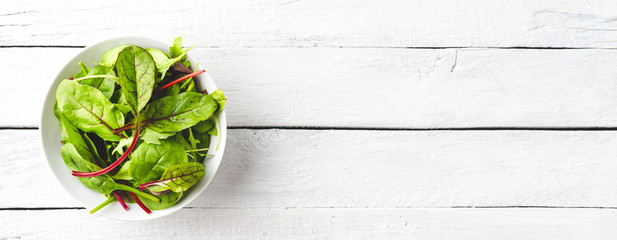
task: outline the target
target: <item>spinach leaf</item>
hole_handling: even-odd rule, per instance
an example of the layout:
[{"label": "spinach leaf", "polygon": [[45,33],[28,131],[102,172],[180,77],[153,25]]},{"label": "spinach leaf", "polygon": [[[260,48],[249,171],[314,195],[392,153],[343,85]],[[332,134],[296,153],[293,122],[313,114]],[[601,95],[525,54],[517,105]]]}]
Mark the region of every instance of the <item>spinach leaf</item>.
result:
[{"label": "spinach leaf", "polygon": [[140,189],[150,186],[159,186],[167,188],[174,192],[181,192],[185,191],[191,187],[205,175],[205,168],[203,164],[196,162],[188,162],[185,163],[174,165],[167,168],[159,180],[140,185]]},{"label": "spinach leaf", "polygon": [[149,209],[154,210],[159,210],[171,207],[172,206],[177,202],[178,202],[183,195],[183,193],[182,192],[178,193],[171,191],[169,191],[159,196],[160,200],[160,202],[151,201],[151,200],[146,198],[140,197],[139,198],[145,206],[146,205]]},{"label": "spinach leaf", "polygon": [[86,132],[95,133],[103,139],[111,141],[119,141],[123,136],[119,134],[115,134],[113,130],[124,124],[124,116],[98,89],[69,80],[63,80],[59,85],[56,92],[56,97],[59,110],[66,118],[70,122],[78,128]]},{"label": "spinach leaf", "polygon": [[131,163],[129,167],[129,175],[139,184],[158,179],[168,167],[176,164],[183,163],[188,161],[187,157],[182,146],[175,142],[167,140],[162,140],[160,145],[157,145],[145,143],[140,144],[137,148],[131,155]]},{"label": "spinach leaf", "polygon": [[110,68],[114,68],[115,65],[118,58],[119,53],[125,48],[129,46],[125,44],[109,50],[102,55],[102,57],[100,65],[105,66]]},{"label": "spinach leaf", "polygon": [[124,97],[131,108],[133,115],[136,116],[146,105],[151,97],[155,81],[155,65],[151,56],[140,47],[132,46],[123,49],[119,54],[116,68],[119,77],[118,82],[122,89]]},{"label": "spinach leaf", "polygon": [[114,80],[115,74],[112,69],[100,65],[95,67],[85,76],[89,76],[106,75],[111,77],[97,78],[90,78],[78,81],[82,84],[91,86],[100,90],[109,100],[113,94],[115,86],[115,82]]},{"label": "spinach leaf", "polygon": [[147,123],[146,127],[159,132],[175,132],[183,130],[211,117],[213,113],[217,108],[217,103],[211,96],[193,92],[187,92],[172,96],[164,97],[150,103],[143,112],[144,123]]}]

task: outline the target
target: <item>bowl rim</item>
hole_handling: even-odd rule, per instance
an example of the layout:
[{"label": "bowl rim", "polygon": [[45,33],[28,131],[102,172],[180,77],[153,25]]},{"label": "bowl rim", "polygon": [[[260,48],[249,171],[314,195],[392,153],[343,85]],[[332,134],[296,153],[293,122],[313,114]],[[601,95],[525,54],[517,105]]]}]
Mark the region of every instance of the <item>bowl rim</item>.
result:
[{"label": "bowl rim", "polygon": [[[52,100],[55,100],[55,89],[52,89],[54,85],[63,80],[61,76],[70,66],[72,62],[79,61],[78,57],[83,53],[93,49],[107,42],[120,41],[130,41],[134,42],[145,41],[159,45],[171,46],[157,39],[141,36],[128,35],[126,36],[116,36],[91,43],[78,52],[66,62],[47,86],[48,89],[43,101],[39,123],[39,142],[42,149],[46,165],[60,186],[70,195],[79,202],[85,205],[88,205],[78,197],[76,192],[70,190],[59,177],[57,172],[53,168],[45,146],[44,133],[46,129],[44,122],[46,121],[46,108],[50,95],[54,95]],[[190,189],[190,196],[183,196],[181,201],[168,208],[161,210],[154,210],[153,213],[163,211],[163,213],[155,214],[144,214],[142,218],[123,218],[98,212],[93,215],[101,215],[113,219],[125,221],[142,221],[160,218],[176,212],[193,201],[202,194],[212,181],[220,167],[226,146],[227,134],[226,106],[223,110],[217,113],[218,123],[219,144],[214,157],[210,158],[205,158],[200,162],[205,164],[205,160],[218,159],[218,162],[215,161],[216,167],[212,170],[211,177],[199,180],[207,182],[198,189]],[[212,92],[219,89],[214,81],[206,71],[205,73],[200,75],[209,86],[208,90]],[[202,65],[196,66],[191,66],[195,71],[203,69]],[[194,63],[196,61],[187,53],[187,59]],[[201,86],[201,83],[196,82],[196,85]],[[205,82],[203,88],[206,89]]]}]

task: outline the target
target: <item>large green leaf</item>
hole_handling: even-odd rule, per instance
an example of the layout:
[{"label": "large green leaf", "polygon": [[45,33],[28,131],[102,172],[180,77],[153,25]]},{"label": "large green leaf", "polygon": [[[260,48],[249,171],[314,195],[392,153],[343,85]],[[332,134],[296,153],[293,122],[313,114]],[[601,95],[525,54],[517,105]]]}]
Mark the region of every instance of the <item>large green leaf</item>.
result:
[{"label": "large green leaf", "polygon": [[90,86],[80,84],[70,80],[63,80],[59,85],[56,91],[56,97],[59,109],[69,122],[78,128],[86,132],[94,133],[106,140],[113,141],[121,140],[121,136],[114,134],[113,130],[124,124],[124,116],[108,99],[102,92],[95,88]]},{"label": "large green leaf", "polygon": [[159,132],[177,132],[192,126],[211,117],[214,112],[217,108],[217,102],[210,96],[199,93],[191,92],[186,92],[173,96],[164,97],[148,104],[142,116],[143,122],[147,123],[146,127]]},{"label": "large green leaf", "polygon": [[183,163],[188,161],[184,148],[178,143],[168,140],[162,140],[160,145],[144,143],[140,144],[138,148],[131,153],[131,162],[128,171],[131,178],[140,184],[158,179],[168,167],[176,164]]},{"label": "large green leaf", "polygon": [[150,55],[146,51],[139,47],[135,46],[131,46],[125,48],[119,53],[116,68],[118,75],[118,82],[122,89],[124,97],[128,104],[132,109],[133,115],[135,115],[145,107],[151,97],[155,81],[155,75],[156,69],[154,61]]}]

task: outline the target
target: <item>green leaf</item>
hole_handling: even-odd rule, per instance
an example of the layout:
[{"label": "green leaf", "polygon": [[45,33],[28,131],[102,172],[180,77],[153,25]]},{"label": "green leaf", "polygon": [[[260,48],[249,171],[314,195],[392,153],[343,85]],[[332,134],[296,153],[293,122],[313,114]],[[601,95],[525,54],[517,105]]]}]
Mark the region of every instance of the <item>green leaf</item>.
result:
[{"label": "green leaf", "polygon": [[56,98],[60,112],[65,116],[68,121],[78,128],[86,132],[95,133],[103,139],[111,141],[117,141],[121,139],[120,135],[114,134],[113,130],[124,124],[124,116],[108,99],[105,95],[97,89],[90,86],[80,84],[70,80],[63,80],[59,85],[56,91]]},{"label": "green leaf", "polygon": [[89,76],[106,75],[111,77],[97,78],[92,78],[81,80],[80,79],[79,83],[97,88],[100,91],[109,99],[113,94],[115,86],[115,82],[114,80],[116,76],[115,75],[113,70],[104,66],[98,66],[94,67],[86,76],[87,77]]},{"label": "green leaf", "polygon": [[74,76],[74,79],[80,78],[87,75],[91,69],[87,68],[81,61],[77,63],[80,67],[80,71]]},{"label": "green leaf", "polygon": [[102,55],[101,63],[99,64],[110,68],[114,68],[114,64],[115,65],[118,58],[119,53],[125,48],[129,46],[125,44],[114,48],[109,50]]},{"label": "green leaf", "polygon": [[126,161],[121,168],[112,178],[118,180],[133,180],[130,176],[128,170],[129,172],[129,168],[131,161]]},{"label": "green leaf", "polygon": [[217,102],[218,106],[218,111],[222,111],[223,110],[226,103],[226,99],[222,91],[222,90],[219,89],[210,94]]},{"label": "green leaf", "polygon": [[118,82],[122,89],[125,98],[132,110],[133,115],[137,116],[137,115],[146,105],[151,97],[155,81],[155,63],[151,56],[141,48],[136,46],[125,47],[119,54],[116,69],[119,77]]},{"label": "green leaf", "polygon": [[210,96],[192,92],[186,92],[173,96],[164,97],[148,104],[143,114],[144,123],[147,123],[146,127],[159,132],[175,132],[183,130],[209,118],[217,108],[217,102]]},{"label": "green leaf", "polygon": [[158,132],[154,130],[150,129],[146,129],[140,134],[140,139],[149,144],[161,145],[159,144],[161,144],[160,140],[165,139],[172,136],[176,134],[175,132]]},{"label": "green leaf", "polygon": [[149,49],[145,49],[152,57],[154,60],[156,64],[157,71],[161,74],[161,78],[156,80],[158,82],[163,79],[166,75],[167,71],[177,62],[181,61],[186,55],[188,51],[192,49],[193,48],[187,49],[188,50],[182,52],[177,56],[171,58],[165,53],[164,52],[157,49],[147,48]]},{"label": "green leaf", "polygon": [[160,177],[167,167],[177,164],[187,162],[188,160],[182,146],[175,142],[167,140],[162,140],[160,145],[157,145],[145,143],[140,144],[137,148],[131,155],[131,163],[129,167],[129,175],[139,184],[155,180]]},{"label": "green leaf", "polygon": [[214,122],[210,120],[206,120],[201,122],[200,122],[193,127],[193,129],[195,129],[197,133],[204,133],[213,128],[214,126]]},{"label": "green leaf", "polygon": [[130,137],[121,139],[118,143],[116,147],[113,149],[112,154],[113,154],[117,153],[121,155],[124,154],[124,149],[125,147],[129,147],[133,140],[134,136],[132,136]]},{"label": "green leaf", "polygon": [[[94,177],[90,177],[78,178],[82,184],[92,190],[108,195],[115,190],[120,190],[132,192],[140,196],[151,199],[153,201],[159,201],[159,199],[155,197],[131,187],[121,184],[116,183],[108,174],[104,174]],[[61,154],[65,163],[70,171],[90,172],[100,170],[101,168],[81,157],[73,145],[69,143],[64,145],[61,149]]]},{"label": "green leaf", "polygon": [[184,51],[183,50],[182,41],[182,37],[177,37],[174,41],[173,45],[170,48],[170,55],[175,58],[178,57],[184,53],[186,52]]},{"label": "green leaf", "polygon": [[167,188],[175,192],[182,192],[187,190],[191,187],[205,175],[205,168],[203,164],[196,162],[189,162],[185,163],[174,165],[167,168],[159,180],[155,182],[148,183],[149,185],[156,186],[162,186]]},{"label": "green leaf", "polygon": [[171,207],[172,206],[177,202],[180,200],[183,195],[183,193],[182,192],[178,193],[172,191],[168,191],[161,195],[159,197],[161,201],[159,202],[152,201],[146,198],[140,197],[139,198],[142,202],[147,207],[152,210],[159,210]]}]

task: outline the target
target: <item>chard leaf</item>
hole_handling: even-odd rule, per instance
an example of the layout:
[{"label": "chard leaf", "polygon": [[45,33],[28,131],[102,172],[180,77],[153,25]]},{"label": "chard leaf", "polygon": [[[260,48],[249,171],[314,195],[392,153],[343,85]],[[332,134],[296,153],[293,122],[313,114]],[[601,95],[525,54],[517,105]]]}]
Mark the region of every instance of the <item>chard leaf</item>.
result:
[{"label": "chard leaf", "polygon": [[108,99],[102,92],[97,89],[90,86],[80,84],[70,80],[63,80],[59,85],[56,91],[56,98],[60,112],[65,116],[68,121],[78,128],[86,132],[94,133],[106,140],[113,141],[117,141],[121,139],[121,135],[114,134],[113,130],[124,124],[124,116]]},{"label": "chard leaf", "polygon": [[187,190],[191,187],[205,175],[205,169],[204,165],[198,162],[189,162],[185,163],[174,165],[167,168],[159,180],[154,182],[150,182],[145,184],[140,185],[140,189],[150,186],[161,186],[169,189],[174,192],[182,192]]},{"label": "chard leaf", "polygon": [[155,81],[155,65],[151,56],[141,48],[136,46],[131,46],[123,49],[118,55],[118,59],[116,69],[118,73],[118,82],[122,89],[124,97],[131,109],[134,116],[136,116],[146,105],[151,97]]},{"label": "chard leaf", "polygon": [[114,48],[109,50],[102,55],[102,57],[100,65],[102,65],[113,69],[115,65],[118,58],[119,53],[125,48],[130,46],[125,44]]},{"label": "chard leaf", "polygon": [[217,103],[211,96],[193,92],[186,92],[173,96],[163,97],[148,104],[143,114],[144,123],[147,123],[146,127],[159,132],[177,132],[192,126],[211,117],[213,113],[217,108]]},{"label": "chard leaf", "polygon": [[115,74],[113,70],[104,66],[98,66],[94,67],[86,76],[106,75],[111,77],[97,78],[90,78],[78,81],[79,83],[97,88],[99,90],[109,99],[111,98],[114,92],[115,84]]},{"label": "chard leaf", "polygon": [[140,144],[137,148],[131,155],[131,163],[129,167],[129,175],[139,184],[158,179],[168,167],[176,164],[183,163],[188,161],[187,157],[182,146],[175,142],[167,140],[162,140],[161,145],[157,145],[145,143]]}]

